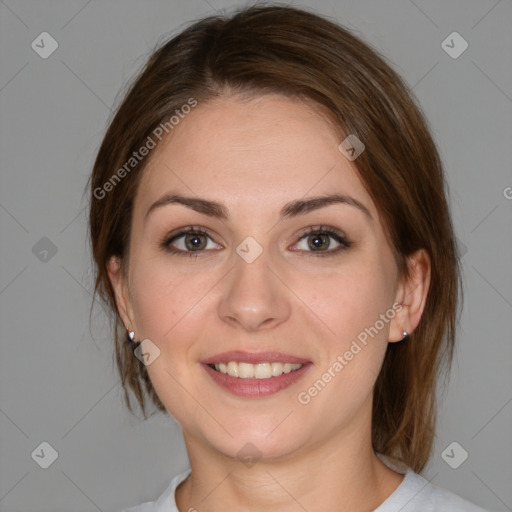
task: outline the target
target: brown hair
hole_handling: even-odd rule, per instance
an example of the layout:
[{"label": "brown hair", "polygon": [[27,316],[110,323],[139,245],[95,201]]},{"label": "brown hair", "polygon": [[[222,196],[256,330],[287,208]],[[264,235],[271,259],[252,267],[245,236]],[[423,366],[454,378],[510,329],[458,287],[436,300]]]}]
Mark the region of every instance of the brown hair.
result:
[{"label": "brown hair", "polygon": [[278,5],[261,5],[237,11],[232,17],[212,16],[196,22],[155,50],[119,106],[100,147],[91,176],[90,233],[96,276],[94,296],[97,292],[113,314],[116,360],[128,408],[132,412],[128,390],[133,392],[145,416],[145,393],[159,410],[166,411],[153,388],[145,367],[134,356],[117,309],[114,292],[107,273],[107,262],[112,255],[119,256],[126,273],[133,202],[141,175],[150,157],[143,159],[106,191],[105,185],[136,151],[144,145],[155,129],[193,98],[200,103],[228,93],[255,95],[274,93],[305,100],[321,108],[344,135],[355,134],[367,147],[354,163],[382,218],[401,276],[408,276],[407,256],[423,247],[431,258],[431,280],[422,320],[405,343],[389,343],[381,371],[375,384],[371,442],[375,451],[403,462],[418,472],[424,468],[431,454],[436,421],[436,382],[441,371],[450,369],[454,350],[458,300],[462,291],[456,243],[445,193],[446,185],[439,156],[427,124],[411,92],[378,52],[337,24],[310,12]]}]

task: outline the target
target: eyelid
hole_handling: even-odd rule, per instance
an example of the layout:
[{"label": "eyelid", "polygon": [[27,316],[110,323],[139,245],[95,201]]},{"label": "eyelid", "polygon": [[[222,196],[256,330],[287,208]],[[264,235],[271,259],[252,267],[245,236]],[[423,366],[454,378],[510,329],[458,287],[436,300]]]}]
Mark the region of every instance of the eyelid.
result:
[{"label": "eyelid", "polygon": [[312,234],[319,232],[326,233],[324,232],[330,233],[334,233],[340,237],[346,239],[348,239],[347,235],[341,230],[332,226],[322,224],[320,225],[315,225],[309,226],[300,230],[296,236],[302,238],[307,235]]}]

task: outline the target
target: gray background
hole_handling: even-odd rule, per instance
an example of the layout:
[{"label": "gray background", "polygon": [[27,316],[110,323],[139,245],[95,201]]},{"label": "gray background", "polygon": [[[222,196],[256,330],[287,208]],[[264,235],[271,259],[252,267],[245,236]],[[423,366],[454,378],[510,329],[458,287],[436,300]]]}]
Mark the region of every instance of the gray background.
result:
[{"label": "gray background", "polygon": [[[1,331],[0,424],[0,511],[114,511],[158,497],[174,475],[188,467],[179,424],[160,413],[145,422],[123,409],[120,383],[115,372],[105,313],[95,306],[91,330],[88,321],[93,281],[87,240],[85,184],[113,107],[120,100],[123,87],[144,62],[160,37],[177,33],[187,22],[243,2],[218,0],[134,1],[42,1],[0,0],[1,33],[0,126],[1,187],[0,196],[1,258],[0,285]],[[429,480],[493,511],[512,510],[512,347],[510,330],[512,313],[511,230],[512,186],[511,160],[512,114],[512,4],[510,0],[349,1],[292,2],[297,6],[309,6],[336,19],[380,50],[413,88],[429,120],[446,168],[457,235],[462,243],[466,301],[451,380],[442,396],[434,456],[423,474]],[[470,44],[459,58],[449,57],[440,44],[455,30]],[[60,44],[52,55],[43,60],[30,45],[45,30]],[[470,454],[458,469],[451,469],[441,454],[454,440]],[[49,469],[42,469],[30,455],[46,440],[59,454]],[[464,453],[456,446],[452,458]]]}]

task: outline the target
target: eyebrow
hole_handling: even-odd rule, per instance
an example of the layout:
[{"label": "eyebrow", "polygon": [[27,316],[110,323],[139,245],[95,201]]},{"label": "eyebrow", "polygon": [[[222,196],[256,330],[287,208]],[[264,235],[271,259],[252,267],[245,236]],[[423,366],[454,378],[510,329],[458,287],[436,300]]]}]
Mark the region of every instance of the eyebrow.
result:
[{"label": "eyebrow", "polygon": [[[319,196],[306,199],[295,200],[285,204],[281,210],[280,215],[281,219],[296,217],[333,204],[346,204],[356,208],[362,212],[373,222],[373,218],[368,208],[362,203],[356,199],[350,196],[341,194],[330,194],[332,195]],[[177,194],[166,194],[152,204],[148,209],[143,219],[146,220],[150,213],[161,207],[172,204],[179,204],[187,207],[199,213],[212,217],[220,219],[228,220],[229,216],[228,209],[221,203],[211,200],[195,197],[187,197]]]}]

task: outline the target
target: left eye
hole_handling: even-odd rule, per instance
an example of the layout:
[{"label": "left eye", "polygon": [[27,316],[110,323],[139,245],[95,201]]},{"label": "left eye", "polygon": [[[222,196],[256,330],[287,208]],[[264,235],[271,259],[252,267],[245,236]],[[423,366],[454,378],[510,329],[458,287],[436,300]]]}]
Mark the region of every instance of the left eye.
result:
[{"label": "left eye", "polygon": [[[341,250],[347,249],[351,244],[343,234],[328,228],[319,228],[310,231],[304,234],[297,245],[299,246],[299,250],[303,250],[307,252],[312,252],[320,256],[336,253]],[[338,245],[333,250],[331,247],[331,241],[333,238]]]}]

